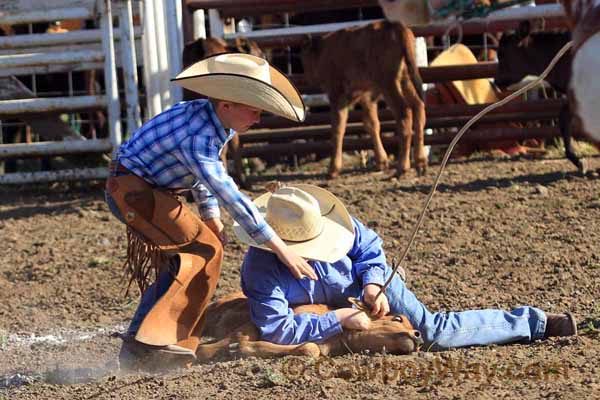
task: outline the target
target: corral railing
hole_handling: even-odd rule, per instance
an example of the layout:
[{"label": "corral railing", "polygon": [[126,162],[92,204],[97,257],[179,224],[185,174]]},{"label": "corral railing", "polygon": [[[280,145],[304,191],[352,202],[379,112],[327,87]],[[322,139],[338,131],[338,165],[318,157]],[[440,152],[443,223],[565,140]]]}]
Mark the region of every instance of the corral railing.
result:
[{"label": "corral railing", "polygon": [[[276,118],[265,117],[256,128],[240,136],[241,146],[240,157],[268,157],[274,154],[296,154],[319,153],[326,154],[330,151],[329,134],[330,117],[328,113],[310,113],[305,122],[300,125]],[[377,0],[352,1],[334,0],[329,1],[247,0],[187,0],[187,11],[191,13],[203,10],[212,16],[211,27],[215,24],[214,16],[241,18],[266,14],[378,6]],[[485,33],[495,33],[517,28],[522,20],[543,20],[545,29],[567,28],[563,11],[559,3],[534,7],[519,7],[494,12],[488,18],[467,20],[461,23],[462,35],[482,34],[483,47],[487,46]],[[376,20],[357,21],[300,26],[287,26],[276,28],[224,34],[225,39],[232,40],[238,37],[245,37],[256,41],[261,48],[288,48],[302,45],[309,35],[319,35],[347,27],[370,23]],[[503,122],[521,122],[551,120],[557,117],[564,100],[543,100],[535,102],[518,102],[513,108],[509,105],[482,119],[480,123]],[[495,77],[497,66],[496,62],[481,62],[476,64],[436,67],[421,67],[420,72],[425,83],[431,83]],[[558,129],[551,127],[531,127],[523,128],[511,127],[480,130],[476,129],[464,136],[463,142],[478,142],[505,139],[547,138],[558,135]],[[446,105],[442,107],[428,105],[426,127],[431,129],[461,126],[486,105]],[[449,39],[449,35],[457,36],[456,26],[449,22],[438,22],[430,25],[410,27],[416,36],[434,36]],[[303,94],[309,106],[327,106],[327,99],[318,88],[309,86],[302,75],[290,74],[291,78]],[[372,145],[370,139],[357,139],[347,138],[344,144],[344,150],[369,149]],[[350,112],[347,134],[363,132],[359,112]],[[453,138],[453,133],[439,133],[426,136],[426,144],[448,144]],[[384,134],[393,131],[393,117],[390,110],[379,110]],[[384,142],[388,147],[395,143],[396,138],[384,135]],[[300,142],[290,143],[296,139],[305,139]]]},{"label": "corral railing", "polygon": [[[32,11],[28,0],[19,0],[5,11],[0,5],[0,25],[6,26],[75,19],[88,20],[99,19],[100,28],[66,32],[18,35],[0,37],[0,83],[2,90],[0,105],[0,119],[18,118],[29,124],[44,141],[30,144],[0,144],[0,161],[11,158],[88,153],[109,153],[121,143],[122,134],[121,113],[116,66],[115,38],[119,39],[121,65],[123,69],[127,127],[131,130],[140,126],[133,22],[131,1],[62,0],[49,6],[40,5],[36,11]],[[39,98],[14,77],[84,70],[104,70],[105,94],[97,96],[78,96]],[[60,122],[57,114],[97,109],[107,110],[108,138],[87,139]],[[67,179],[84,179],[103,178],[107,176],[107,167],[51,171],[7,173],[0,175],[0,183],[19,183],[53,181]],[[119,23],[119,30],[113,30],[113,5],[117,12]]]}]

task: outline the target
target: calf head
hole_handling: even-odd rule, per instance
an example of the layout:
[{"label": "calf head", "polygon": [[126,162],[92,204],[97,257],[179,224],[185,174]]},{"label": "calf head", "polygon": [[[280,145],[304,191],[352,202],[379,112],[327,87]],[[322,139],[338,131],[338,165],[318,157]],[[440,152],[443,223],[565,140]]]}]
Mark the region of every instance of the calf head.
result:
[{"label": "calf head", "polygon": [[300,52],[305,79],[312,84],[319,84],[319,60],[321,56],[323,46],[323,42],[322,38],[318,37],[309,36],[303,44]]},{"label": "calf head", "polygon": [[265,55],[256,42],[249,40],[245,38],[236,38],[234,46],[228,46],[226,50],[237,52],[250,54],[261,58],[265,58]]},{"label": "calf head", "polygon": [[349,349],[355,352],[359,352],[367,350],[376,352],[380,352],[384,351],[391,354],[408,354],[417,351],[419,347],[423,342],[420,332],[414,329],[407,317],[402,315],[388,315],[371,322],[371,327],[367,330],[345,330],[342,339],[346,351]]}]

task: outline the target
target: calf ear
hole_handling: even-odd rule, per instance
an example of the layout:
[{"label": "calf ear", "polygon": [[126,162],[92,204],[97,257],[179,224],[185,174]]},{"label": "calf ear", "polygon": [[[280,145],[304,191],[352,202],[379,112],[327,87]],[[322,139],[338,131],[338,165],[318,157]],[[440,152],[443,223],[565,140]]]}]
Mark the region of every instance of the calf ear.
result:
[{"label": "calf ear", "polygon": [[522,21],[519,25],[517,32],[518,37],[522,40],[523,39],[527,38],[530,34],[531,30],[531,25],[530,21],[526,20],[527,21]]},{"label": "calf ear", "polygon": [[518,43],[518,47],[525,47],[525,48],[529,47],[531,36],[530,37],[531,29],[531,25],[530,21],[522,21],[519,25],[518,31],[517,32],[517,36],[519,41]]},{"label": "calf ear", "polygon": [[320,51],[321,47],[322,39],[318,36],[314,36],[309,34],[307,37],[305,42],[303,46],[303,49],[309,52],[313,53],[317,53]]}]

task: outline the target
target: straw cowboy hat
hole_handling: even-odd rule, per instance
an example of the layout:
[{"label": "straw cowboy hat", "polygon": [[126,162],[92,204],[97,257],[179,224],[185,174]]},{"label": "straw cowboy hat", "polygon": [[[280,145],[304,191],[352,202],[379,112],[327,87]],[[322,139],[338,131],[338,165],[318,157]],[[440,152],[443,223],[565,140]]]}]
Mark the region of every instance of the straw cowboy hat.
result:
[{"label": "straw cowboy hat", "polygon": [[239,103],[267,111],[297,122],[302,122],[305,118],[305,105],[299,92],[287,77],[263,59],[252,55],[240,53],[225,53],[212,56],[195,63],[180,73],[173,81],[187,89],[212,98]]},{"label": "straw cowboy hat", "polygon": [[[282,240],[294,251],[304,258],[332,263],[337,261],[347,254],[354,244],[354,230],[350,215],[341,201],[328,191],[317,186],[305,184],[299,184],[294,186],[282,187],[272,193],[268,192],[258,197],[254,202],[268,223]],[[259,245],[236,223],[233,228],[235,233],[239,240],[249,245],[271,251],[265,246]]]}]

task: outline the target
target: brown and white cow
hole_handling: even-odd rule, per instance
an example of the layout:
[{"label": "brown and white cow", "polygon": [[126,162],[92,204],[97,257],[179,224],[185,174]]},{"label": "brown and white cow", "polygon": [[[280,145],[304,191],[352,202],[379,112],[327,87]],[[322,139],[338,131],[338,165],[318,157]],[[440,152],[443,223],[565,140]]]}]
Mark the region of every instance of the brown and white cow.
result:
[{"label": "brown and white cow", "polygon": [[569,85],[569,94],[572,105],[572,111],[577,122],[585,133],[594,141],[600,142],[600,82],[597,77],[600,69],[600,0],[561,0],[569,22],[572,28],[573,48],[572,52],[573,56],[572,73]]},{"label": "brown and white cow", "polygon": [[422,92],[422,84],[415,58],[415,41],[413,33],[402,24],[383,21],[359,27],[349,28],[330,33],[320,38],[314,38],[302,48],[302,60],[305,74],[308,81],[319,85],[328,94],[331,110],[333,152],[329,172],[331,178],[338,176],[342,167],[342,146],[348,115],[349,108],[359,102],[363,110],[363,122],[366,130],[372,137],[376,160],[379,170],[388,167],[388,160],[380,135],[380,124],[377,111],[377,101],[382,95],[396,117],[396,134],[399,139],[397,173],[401,174],[410,169],[410,151],[414,133],[414,162],[419,173],[423,173],[427,165],[427,159],[424,147],[423,129],[425,124],[425,110]]},{"label": "brown and white cow", "polygon": [[[417,351],[422,342],[420,333],[414,329],[406,317],[402,316],[388,316],[372,321],[370,329],[364,331],[346,330],[341,334],[333,337],[322,343],[315,343],[309,342],[298,345],[282,345],[259,340],[260,335],[258,330],[251,320],[247,298],[240,292],[225,297],[209,305],[206,312],[203,336],[209,336],[216,339],[212,342],[202,344],[197,348],[196,355],[199,360],[207,360],[220,355],[228,354],[232,348],[236,348],[239,355],[248,356],[269,357],[291,355],[304,355],[313,357],[338,355],[350,352],[359,352],[367,350],[377,352],[385,350],[389,354],[407,354]],[[310,304],[294,307],[295,314],[306,313],[324,314],[332,309],[325,305]]]}]

